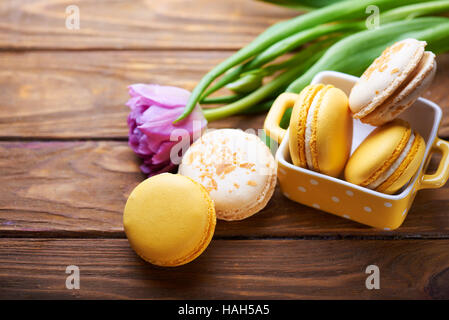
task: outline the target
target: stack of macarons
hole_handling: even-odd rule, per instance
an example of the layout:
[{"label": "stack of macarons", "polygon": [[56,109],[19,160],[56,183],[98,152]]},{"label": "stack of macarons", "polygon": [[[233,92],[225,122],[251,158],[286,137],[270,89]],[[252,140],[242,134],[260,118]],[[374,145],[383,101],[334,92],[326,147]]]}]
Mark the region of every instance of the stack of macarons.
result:
[{"label": "stack of macarons", "polygon": [[276,185],[276,166],[274,158],[269,149],[258,136],[235,129],[221,129],[207,132],[190,147],[183,157],[177,174],[164,173],[145,180],[134,189],[129,197],[125,207],[123,221],[126,234],[132,247],[140,257],[153,264],[161,266],[177,266],[190,262],[201,254],[209,244],[214,233],[217,218],[225,220],[240,220],[250,217],[264,208],[272,196]]},{"label": "stack of macarons", "polygon": [[[353,87],[348,98],[344,92],[330,85],[317,84],[306,87],[299,95],[284,93],[277,98],[273,106],[289,104],[293,106],[289,129],[289,148],[291,160],[294,165],[335,177],[340,177],[350,182],[370,189],[389,194],[397,192],[415,175],[423,159],[425,148],[425,142],[418,132],[413,130],[407,122],[397,118],[401,113],[412,105],[430,84],[435,74],[436,67],[435,56],[432,52],[425,51],[426,42],[413,39],[405,39],[390,46],[367,69]],[[353,129],[353,118],[377,127],[358,147],[350,157]]]},{"label": "stack of macarons", "polygon": [[389,194],[395,193],[408,183],[417,171],[423,159],[426,147],[425,142],[419,133],[411,128],[409,123],[397,118],[403,111],[409,108],[430,85],[436,72],[436,66],[435,55],[429,51],[425,51],[426,42],[409,38],[398,42],[387,48],[383,52],[367,69],[359,79],[352,89],[349,96],[349,105],[354,117],[362,122],[378,127],[367,137],[353,153],[346,166],[344,176],[347,181],[370,189]]}]

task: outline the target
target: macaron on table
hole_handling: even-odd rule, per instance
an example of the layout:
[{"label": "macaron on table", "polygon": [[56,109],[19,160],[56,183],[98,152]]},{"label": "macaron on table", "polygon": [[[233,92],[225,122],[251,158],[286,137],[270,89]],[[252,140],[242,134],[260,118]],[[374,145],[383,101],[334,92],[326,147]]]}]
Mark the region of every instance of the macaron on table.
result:
[{"label": "macaron on table", "polygon": [[264,208],[272,197],[277,181],[275,163],[273,156],[268,148],[256,135],[243,132],[242,130],[230,129],[223,129],[206,133],[188,149],[184,156],[178,172],[195,180],[205,186],[214,202],[218,219],[232,221],[245,219],[255,214]]},{"label": "macaron on table", "polygon": [[[214,204],[205,188],[200,184],[184,176],[164,173],[145,180],[135,188],[129,197],[124,210],[123,222],[125,231],[132,247],[144,260],[159,266],[178,266],[189,262],[196,258],[205,250],[212,238],[215,229],[216,221]],[[177,197],[184,193],[188,193],[190,197]]]},{"label": "macaron on table", "polygon": [[[191,93],[204,75],[275,23],[298,16],[298,11],[254,0],[196,1],[37,1],[13,0],[0,7],[2,26],[0,37],[0,299],[224,299],[253,300],[284,299],[448,299],[449,241],[449,183],[444,184],[447,175],[449,127],[449,55],[435,52],[428,39],[411,40],[395,50],[411,58],[397,69],[381,64],[350,94],[360,78],[333,71],[314,73],[301,90],[275,95],[269,100],[281,99],[272,109],[280,114],[264,112],[233,115],[220,120],[209,120],[201,138],[190,146],[174,171],[150,177],[140,169],[144,162],[129,145],[128,85],[135,83],[175,86]],[[72,31],[65,27],[65,9],[69,4],[80,5],[81,29]],[[381,290],[366,288],[368,266],[379,266]],[[289,106],[296,109],[290,121],[282,121],[280,113]],[[382,69],[389,80],[370,90],[368,84],[383,78],[378,72]],[[270,130],[264,130],[265,120],[272,120]],[[254,148],[245,154],[247,143]],[[381,124],[376,120],[395,118]]]}]

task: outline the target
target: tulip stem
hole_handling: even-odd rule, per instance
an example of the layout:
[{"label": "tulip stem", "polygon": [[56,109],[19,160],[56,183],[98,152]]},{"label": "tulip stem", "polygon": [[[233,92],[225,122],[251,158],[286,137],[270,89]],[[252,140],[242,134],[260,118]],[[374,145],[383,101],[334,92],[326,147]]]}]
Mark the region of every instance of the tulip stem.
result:
[{"label": "tulip stem", "polygon": [[226,106],[203,110],[204,115],[208,121],[212,121],[221,119],[242,112],[272,96],[273,92],[277,92],[279,89],[283,88],[298,77],[302,72],[314,64],[324,53],[326,49],[322,49],[296,66],[286,71],[270,82],[266,84],[239,100]]}]

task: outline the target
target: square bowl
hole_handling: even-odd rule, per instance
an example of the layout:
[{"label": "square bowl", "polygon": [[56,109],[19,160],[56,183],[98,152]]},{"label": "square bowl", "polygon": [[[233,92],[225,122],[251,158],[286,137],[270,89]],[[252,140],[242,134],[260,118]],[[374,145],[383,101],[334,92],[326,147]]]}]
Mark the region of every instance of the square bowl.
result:
[{"label": "square bowl", "polygon": [[[392,230],[401,226],[412,204],[418,190],[430,188],[439,188],[445,184],[449,176],[449,143],[438,138],[437,134],[441,122],[442,112],[440,107],[427,99],[420,98],[410,107],[399,116],[410,123],[411,127],[419,132],[427,143],[424,157],[418,171],[408,183],[395,194],[389,195],[350,183],[340,178],[336,178],[293,165],[290,158],[288,128],[286,134],[278,135],[268,120],[274,117],[267,116],[264,128],[270,138],[278,141],[280,145],[276,153],[276,160],[278,167],[278,178],[282,192],[288,198],[299,203],[373,227],[386,230]],[[314,77],[312,84],[322,83],[329,84],[341,89],[348,95],[358,78],[342,73],[331,71],[322,71]],[[353,137],[351,154],[375,127],[360,122],[354,119]],[[431,157],[434,152],[440,152],[442,156],[436,172],[430,175],[425,173]]]}]

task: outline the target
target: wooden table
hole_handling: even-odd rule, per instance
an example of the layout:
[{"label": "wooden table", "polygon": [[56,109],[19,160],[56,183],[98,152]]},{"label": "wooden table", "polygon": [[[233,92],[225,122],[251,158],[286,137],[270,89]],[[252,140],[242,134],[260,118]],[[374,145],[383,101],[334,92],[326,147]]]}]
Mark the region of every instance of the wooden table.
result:
[{"label": "wooden table", "polygon": [[[293,11],[247,0],[209,1],[205,0],[123,1],[90,0],[68,1],[27,1],[3,0],[0,6],[0,298],[183,298],[194,299],[237,298],[310,299],[329,298],[449,298],[449,184],[440,189],[420,191],[403,226],[396,231],[380,231],[289,201],[277,191],[266,209],[250,219],[234,223],[219,221],[213,241],[203,255],[189,265],[168,269],[154,267],[140,260],[130,248],[123,232],[122,213],[128,194],[145,177],[138,170],[139,161],[127,145],[127,84],[141,82],[179,86],[190,90],[209,69],[247,43],[272,23],[296,15]],[[441,105],[445,116],[439,134],[449,139],[449,54],[438,56],[438,72],[434,83],[425,96]],[[238,116],[210,124],[211,127],[261,128],[265,115],[249,117]],[[65,26],[65,8],[72,4],[80,6],[81,30],[68,30]],[[372,263],[380,268],[381,290],[367,290],[365,268]],[[66,268],[69,264],[80,267],[81,290],[66,290]]]}]

